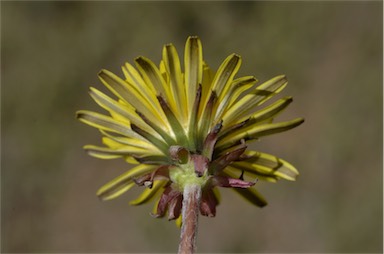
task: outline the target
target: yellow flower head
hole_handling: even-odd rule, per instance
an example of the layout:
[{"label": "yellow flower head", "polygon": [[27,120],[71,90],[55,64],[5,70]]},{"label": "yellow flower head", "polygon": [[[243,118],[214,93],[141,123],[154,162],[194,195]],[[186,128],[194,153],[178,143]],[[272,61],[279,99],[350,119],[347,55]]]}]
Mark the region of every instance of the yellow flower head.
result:
[{"label": "yellow flower head", "polygon": [[200,205],[200,213],[207,216],[215,216],[218,199],[217,187],[230,187],[255,205],[262,207],[267,203],[255,189],[251,188],[257,179],[275,182],[279,179],[294,180],[299,173],[291,164],[275,156],[257,151],[247,151],[247,144],[264,136],[288,130],[301,124],[304,120],[300,118],[289,121],[274,123],[274,118],[293,101],[291,97],[285,97],[263,108],[258,108],[265,102],[281,91],[288,84],[285,76],[277,76],[257,86],[257,80],[251,76],[235,78],[241,64],[241,56],[234,54],[228,56],[215,74],[204,61],[201,42],[198,37],[188,37],[184,54],[184,71],[182,71],[179,56],[174,46],[170,44],[164,46],[159,67],[145,57],[135,58],[135,67],[127,63],[122,67],[124,79],[106,70],[102,70],[98,75],[101,81],[118,99],[113,99],[96,89],[90,87],[90,95],[109,115],[82,110],[77,112],[77,119],[100,130],[103,136],[102,141],[105,146],[86,145],[84,148],[94,157],[105,159],[124,158],[128,163],[139,164],[101,187],[96,194],[103,200],[114,199],[136,185],[147,187],[139,197],[130,203],[137,206],[157,197],[154,216],[163,217],[168,210],[168,219],[180,218],[184,186],[191,183],[199,185],[202,189],[202,197]]}]

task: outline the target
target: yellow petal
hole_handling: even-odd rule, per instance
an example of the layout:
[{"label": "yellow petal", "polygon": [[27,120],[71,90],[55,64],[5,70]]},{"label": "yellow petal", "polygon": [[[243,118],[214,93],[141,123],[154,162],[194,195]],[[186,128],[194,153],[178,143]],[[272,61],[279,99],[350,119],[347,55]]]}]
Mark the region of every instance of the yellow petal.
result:
[{"label": "yellow petal", "polygon": [[119,196],[128,190],[135,185],[132,179],[139,176],[150,172],[159,166],[153,165],[140,164],[114,179],[103,186],[98,190],[97,195],[103,200],[107,200],[115,198]]},{"label": "yellow petal", "polygon": [[182,224],[182,215],[180,215],[175,221],[176,226],[179,228],[181,228]]},{"label": "yellow petal", "polygon": [[[206,98],[209,97],[211,95],[212,87],[212,81],[214,77],[214,73],[210,68],[207,63],[203,61],[203,72],[202,89],[200,101],[203,102],[207,101],[210,98]],[[202,102],[200,108],[199,106],[198,119],[200,119],[203,111],[205,107]]]},{"label": "yellow petal", "polygon": [[163,60],[161,60],[159,66],[159,70],[161,74],[161,75],[166,83],[166,84],[170,84],[170,78],[166,69],[165,64]]},{"label": "yellow petal", "polygon": [[292,97],[285,97],[264,108],[253,113],[249,119],[250,122],[262,122],[267,121],[272,118],[274,118],[286,108],[292,101]]},{"label": "yellow petal", "polygon": [[130,129],[130,127],[126,125],[121,123],[110,117],[94,112],[83,110],[81,110],[77,112],[77,118],[81,121],[93,127],[97,128],[101,130],[108,131],[116,133],[132,138],[141,140],[145,140],[145,139]]},{"label": "yellow petal", "polygon": [[[229,88],[234,76],[237,72],[240,66],[241,62],[241,58],[236,54],[232,54],[224,60],[214,78],[212,82],[212,93],[215,93],[218,99],[214,102],[212,110],[210,114],[210,118],[204,119],[202,120],[208,122],[208,130],[216,124],[214,121],[215,113],[218,107],[218,104],[222,102],[223,97]],[[206,101],[202,101],[203,109],[202,115],[204,116],[206,115],[205,111],[208,110],[206,106],[210,98],[206,98]]]},{"label": "yellow petal", "polygon": [[276,183],[278,179],[278,177],[274,175],[257,172],[253,170],[249,170],[248,168],[238,166],[238,165],[231,164],[231,166],[229,166],[224,170],[225,174],[229,172],[234,174],[238,177],[237,178],[241,175],[243,175],[244,179],[248,179],[248,181],[253,181],[260,180],[272,183]]},{"label": "yellow petal", "polygon": [[115,159],[123,157],[122,155],[118,155],[108,154],[96,152],[91,151],[87,151],[88,155],[89,155],[96,158],[103,159]]},{"label": "yellow petal", "polygon": [[284,160],[273,155],[268,154],[255,151],[247,151],[246,154],[249,158],[243,161],[234,163],[233,166],[239,166],[248,168],[252,171],[275,175],[284,179],[294,181],[299,174],[296,168],[288,162]]},{"label": "yellow petal", "polygon": [[161,189],[167,184],[168,180],[156,180],[158,181],[154,181],[153,184],[152,188],[147,188],[141,193],[139,197],[134,200],[130,201],[129,205],[140,205],[149,201],[155,197],[157,193],[158,194],[159,194]]},{"label": "yellow petal", "polygon": [[129,183],[122,183],[121,186],[117,186],[115,187],[117,188],[110,192],[100,192],[100,189],[96,195],[104,201],[109,200],[116,198],[120,196],[130,189],[134,186],[135,186],[135,183],[131,182]]},{"label": "yellow petal", "polygon": [[166,70],[169,75],[170,79],[170,85],[171,93],[176,103],[176,109],[175,113],[184,127],[187,127],[188,124],[187,117],[188,112],[186,99],[185,88],[182,78],[182,76],[179,57],[175,47],[171,44],[164,46],[163,51],[163,59]]},{"label": "yellow petal", "polygon": [[202,83],[203,65],[203,55],[201,42],[198,37],[191,36],[187,40],[185,48],[184,59],[185,72],[185,76],[186,96],[188,108],[188,112],[192,112],[195,98],[196,92],[198,85]]},{"label": "yellow petal", "polygon": [[283,89],[284,89],[287,84],[286,76],[278,76],[264,83],[259,86],[253,91],[234,103],[227,108],[223,115],[223,119],[224,125],[231,125],[237,122],[242,121],[241,117],[247,118],[246,116],[250,110],[260,105],[278,93]]},{"label": "yellow petal", "polygon": [[231,132],[226,136],[222,138],[220,138],[216,146],[219,150],[237,144],[243,139],[247,140],[256,139],[260,137],[277,133],[283,132],[293,128],[299,125],[305,121],[301,117],[293,120],[284,122],[274,123],[260,124],[256,122],[256,123],[250,125],[246,125],[238,130]]},{"label": "yellow petal", "polygon": [[137,90],[131,85],[114,74],[106,70],[102,70],[99,74],[100,79],[107,88],[111,90],[114,94],[127,103],[131,105],[137,110],[144,115],[153,122],[157,122],[161,125],[167,126],[167,122],[157,114],[158,108],[153,108],[146,98],[141,95],[138,90]]},{"label": "yellow petal", "polygon": [[90,156],[101,159],[115,159],[123,157],[128,163],[133,164],[138,164],[137,160],[135,159],[131,156],[124,156],[120,155],[106,154],[102,152],[94,151],[87,151]]},{"label": "yellow petal", "polygon": [[127,63],[126,62],[122,69],[128,83],[132,84],[136,89],[138,91],[139,91],[142,96],[146,97],[148,101],[155,101],[156,96],[157,92],[154,87],[150,84],[145,82],[140,74],[131,64]]},{"label": "yellow petal", "polygon": [[254,113],[247,119],[241,124],[243,127],[240,126],[236,128],[232,126],[225,125],[219,135],[223,137],[227,135],[233,135],[234,131],[246,130],[246,127],[251,125],[253,124],[254,126],[259,125],[265,124],[272,123],[274,118],[284,110],[292,101],[292,97],[286,97],[281,99],[262,109],[258,110]]},{"label": "yellow petal", "polygon": [[188,146],[188,140],[186,135],[185,130],[179,121],[170,108],[167,102],[160,96],[158,97],[162,109],[166,114],[167,119],[176,137],[177,142],[186,146]]},{"label": "yellow petal", "polygon": [[237,79],[232,82],[234,83],[233,85],[238,87],[234,87],[233,94],[231,97],[228,105],[230,106],[231,105],[237,100],[242,93],[249,89],[259,81],[254,77],[252,76],[246,76]]},{"label": "yellow petal", "polygon": [[131,122],[148,132],[158,137],[161,137],[141,119],[134,110],[133,108],[127,106],[117,102],[93,87],[91,87],[90,95],[100,106],[109,111],[114,118],[118,118],[117,114],[123,117],[123,120],[124,118],[126,122]]},{"label": "yellow petal", "polygon": [[231,101],[236,100],[240,94],[253,86],[257,81],[254,77],[250,76],[240,78],[233,81],[230,86],[229,90],[228,90],[224,93],[222,93],[222,98],[218,100],[218,102],[215,110],[215,114],[214,121],[215,123],[221,120],[222,115],[227,108]]},{"label": "yellow petal", "polygon": [[174,112],[180,109],[176,108],[176,103],[174,98],[171,93],[169,85],[165,82],[159,70],[152,61],[144,57],[140,57],[135,59],[135,62],[139,71],[143,78],[146,83],[149,84],[154,87],[157,93],[155,94],[158,96],[160,95],[166,98],[168,103],[169,103]]},{"label": "yellow petal", "polygon": [[103,143],[108,146],[112,148],[115,148],[120,147],[125,145],[138,147],[139,148],[155,151],[161,152],[158,148],[151,143],[145,140],[141,140],[124,137],[111,135],[110,133],[103,131],[100,132],[105,136],[109,138],[107,139],[103,138]]},{"label": "yellow petal", "polygon": [[212,88],[216,93],[219,99],[219,102],[224,97],[226,93],[229,89],[234,77],[239,69],[241,64],[241,59],[240,55],[232,54],[226,58],[219,68],[212,82],[213,83]]},{"label": "yellow petal", "polygon": [[91,153],[95,153],[109,155],[129,156],[133,155],[136,156],[140,157],[141,156],[150,154],[151,155],[150,151],[136,147],[132,146],[127,146],[113,149],[113,148],[95,146],[93,145],[87,145],[83,147],[85,148],[84,149]]},{"label": "yellow petal", "polygon": [[145,97],[148,102],[151,106],[152,111],[157,117],[157,119],[165,119],[164,111],[163,113],[160,109],[159,111],[160,106],[156,98],[157,91],[155,89],[152,85],[145,82],[139,73],[133,66],[128,63],[126,63],[122,68],[124,74],[126,78],[128,83],[129,83],[144,97]]}]

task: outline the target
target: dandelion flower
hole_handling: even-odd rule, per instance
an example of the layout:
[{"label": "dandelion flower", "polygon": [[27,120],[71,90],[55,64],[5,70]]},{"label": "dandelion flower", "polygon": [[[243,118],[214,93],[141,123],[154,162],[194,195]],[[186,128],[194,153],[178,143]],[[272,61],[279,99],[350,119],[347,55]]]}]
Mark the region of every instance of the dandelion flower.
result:
[{"label": "dandelion flower", "polygon": [[77,119],[100,130],[104,146],[87,145],[83,148],[92,156],[103,159],[122,158],[135,166],[98,189],[97,195],[103,200],[115,199],[136,185],[145,187],[140,196],[130,202],[134,206],[156,199],[153,216],[160,217],[167,215],[168,220],[183,219],[182,237],[196,226],[197,213],[211,217],[215,216],[219,198],[218,187],[231,188],[253,204],[262,208],[268,202],[252,187],[257,179],[274,182],[279,179],[294,180],[299,173],[290,163],[273,155],[257,151],[247,150],[248,144],[265,136],[289,130],[303,123],[302,118],[281,122],[274,122],[275,117],[292,102],[292,97],[284,97],[264,107],[260,106],[283,90],[287,84],[287,78],[283,75],[275,77],[259,85],[253,76],[235,77],[242,62],[240,55],[234,54],[227,57],[218,68],[217,72],[213,72],[204,60],[201,42],[198,37],[189,37],[186,42],[184,56],[184,71],[175,47],[171,44],[165,45],[162,52],[162,59],[158,67],[146,57],[137,57],[133,66],[127,62],[122,68],[124,79],[106,70],[101,70],[97,76],[116,98],[114,99],[91,86],[90,94],[97,104],[107,111],[109,115],[83,110],[77,112]]}]

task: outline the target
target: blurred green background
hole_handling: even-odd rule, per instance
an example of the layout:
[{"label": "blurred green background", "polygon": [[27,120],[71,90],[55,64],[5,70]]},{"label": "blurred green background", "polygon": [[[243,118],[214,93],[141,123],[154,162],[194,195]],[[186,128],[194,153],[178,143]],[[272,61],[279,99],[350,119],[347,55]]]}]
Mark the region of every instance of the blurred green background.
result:
[{"label": "blurred green background", "polygon": [[226,56],[234,52],[242,55],[243,63],[239,75],[255,75],[261,82],[278,74],[286,74],[290,82],[283,95],[293,95],[295,101],[280,118],[306,117],[306,123],[289,132],[266,138],[252,145],[256,149],[278,155],[294,164],[302,172],[297,182],[257,183],[257,187],[269,201],[269,205],[262,209],[251,206],[231,191],[224,190],[216,218],[201,218],[198,239],[198,252],[235,253],[248,252],[301,253],[382,252],[383,222],[382,105],[383,7],[381,1],[359,2],[95,2],[89,1],[67,2],[1,2],[1,160],[1,252],[39,252],[60,253],[133,252],[177,252],[179,233],[173,222],[150,218],[151,204],[133,208],[127,203],[140,192],[135,190],[114,201],[100,203],[95,194],[96,190],[107,181],[128,169],[129,165],[120,160],[106,161],[89,157],[82,149],[83,144],[97,144],[101,141],[98,131],[75,121],[75,111],[81,109],[101,110],[92,102],[87,92],[90,85],[103,89],[97,78],[98,70],[105,68],[121,75],[120,66],[141,54],[159,63],[163,44],[173,42],[181,56],[187,35],[198,35],[202,39],[205,59],[215,70]]}]

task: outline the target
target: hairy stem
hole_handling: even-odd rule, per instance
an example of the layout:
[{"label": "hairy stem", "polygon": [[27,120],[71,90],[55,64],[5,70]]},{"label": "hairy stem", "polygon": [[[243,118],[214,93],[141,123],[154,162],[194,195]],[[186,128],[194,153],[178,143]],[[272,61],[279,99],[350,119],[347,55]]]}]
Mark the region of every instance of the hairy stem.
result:
[{"label": "hairy stem", "polygon": [[180,240],[179,248],[178,253],[181,254],[191,254],[195,252],[196,248],[196,240],[198,224],[198,218],[201,196],[201,186],[195,184],[185,185],[183,193],[182,214],[182,224]]}]

